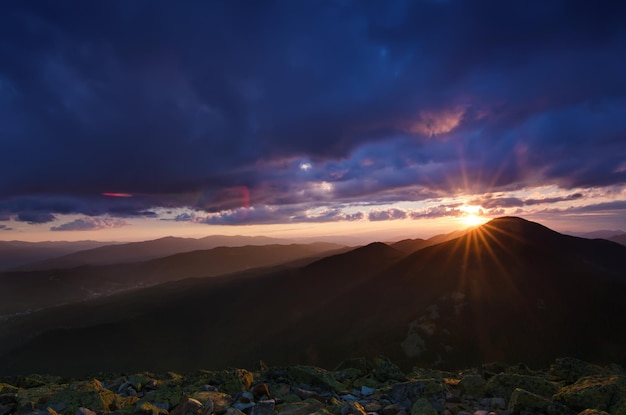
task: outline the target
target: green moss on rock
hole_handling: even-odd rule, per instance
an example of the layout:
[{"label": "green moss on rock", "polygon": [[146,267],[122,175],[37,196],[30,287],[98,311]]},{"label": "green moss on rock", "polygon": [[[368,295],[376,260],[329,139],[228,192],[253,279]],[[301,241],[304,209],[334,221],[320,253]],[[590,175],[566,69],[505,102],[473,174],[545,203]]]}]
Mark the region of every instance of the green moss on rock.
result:
[{"label": "green moss on rock", "polygon": [[476,398],[480,398],[485,395],[487,382],[485,380],[481,375],[477,375],[473,374],[464,376],[460,381],[458,385],[460,391],[462,395],[468,396],[472,396]]},{"label": "green moss on rock", "polygon": [[500,397],[509,400],[513,392],[516,388],[520,388],[532,393],[542,396],[546,398],[551,398],[558,390],[558,386],[556,383],[539,377],[505,373],[501,373],[492,377],[487,383],[486,388],[486,392],[493,397]]},{"label": "green moss on rock", "polygon": [[438,413],[426,398],[421,398],[414,402],[411,408],[411,415],[438,415]]},{"label": "green moss on rock", "polygon": [[585,362],[581,360],[569,357],[556,359],[555,361],[550,367],[549,374],[558,380],[562,380],[570,384],[576,382],[579,378],[589,376],[604,374],[604,370],[602,367]]},{"label": "green moss on rock", "polygon": [[345,386],[335,378],[333,373],[320,368],[309,366],[293,366],[285,369],[285,372],[288,378],[296,385],[303,384],[309,385],[310,387],[332,392],[338,392],[344,390]]},{"label": "green moss on rock", "polygon": [[554,399],[562,402],[569,407],[575,410],[581,411],[585,409],[598,409],[604,411],[614,412],[618,410],[621,402],[623,402],[625,395],[624,389],[626,381],[623,377],[616,375],[607,376],[600,375],[596,376],[589,376],[581,378],[574,384],[564,387],[555,395]]},{"label": "green moss on rock", "polygon": [[508,409],[511,413],[518,414],[524,411],[539,412],[546,413],[548,408],[553,402],[539,395],[538,395],[519,388],[516,388],[511,395],[508,407]]}]

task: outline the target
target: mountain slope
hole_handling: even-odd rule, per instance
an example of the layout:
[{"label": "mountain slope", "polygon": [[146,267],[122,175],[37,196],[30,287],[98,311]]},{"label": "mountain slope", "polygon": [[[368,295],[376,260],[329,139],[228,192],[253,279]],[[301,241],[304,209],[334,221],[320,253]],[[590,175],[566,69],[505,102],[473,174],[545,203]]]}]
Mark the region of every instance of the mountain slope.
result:
[{"label": "mountain slope", "polygon": [[7,241],[0,241],[0,271],[6,270],[35,262],[70,254],[76,252],[112,244],[112,242],[82,241],[72,242],[39,242]]},{"label": "mountain slope", "polygon": [[275,245],[232,247],[221,247],[205,250],[188,252],[145,262],[127,264],[96,266],[85,266],[69,269],[61,269],[46,271],[0,273],[0,283],[3,288],[0,292],[0,316],[34,310],[96,297],[130,289],[134,289],[187,278],[209,277],[261,267],[274,266],[289,262],[318,256],[323,253],[340,249],[338,245],[322,243],[316,243],[305,245]]},{"label": "mountain slope", "polygon": [[286,240],[259,236],[255,237],[214,235],[198,239],[190,238],[167,237],[146,241],[103,246],[74,253],[51,259],[29,264],[18,269],[24,271],[45,270],[76,267],[83,265],[102,265],[126,263],[144,261],[185,252],[210,249],[221,246],[236,246],[282,244],[289,244],[293,242]]},{"label": "mountain slope", "polygon": [[0,357],[0,371],[16,373],[46,369],[57,372],[72,373],[101,370],[160,370],[205,367],[251,366],[260,358],[271,364],[310,363],[330,367],[351,356],[386,354],[406,368],[414,364],[466,367],[476,362],[500,360],[538,364],[566,354],[598,362],[626,363],[626,303],[626,266],[624,262],[626,247],[604,240],[590,240],[562,235],[540,225],[517,218],[499,218],[454,240],[424,248],[408,256],[383,244],[373,244],[296,269],[199,280],[187,280],[80,305],[56,309],[47,314],[14,320],[11,330],[57,327],[37,334],[27,342]]}]

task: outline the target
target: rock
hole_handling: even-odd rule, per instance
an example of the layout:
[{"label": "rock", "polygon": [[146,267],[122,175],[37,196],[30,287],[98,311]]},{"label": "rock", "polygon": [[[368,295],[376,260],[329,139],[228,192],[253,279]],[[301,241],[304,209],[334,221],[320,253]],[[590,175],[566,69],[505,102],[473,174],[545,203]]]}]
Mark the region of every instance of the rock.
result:
[{"label": "rock", "polygon": [[382,406],[380,403],[376,402],[370,402],[365,404],[364,403],[364,408],[367,413],[377,412],[377,413],[381,411],[382,410]]},{"label": "rock", "polygon": [[231,407],[226,410],[225,415],[245,415],[242,411],[236,408],[232,407]]},{"label": "rock", "polygon": [[549,374],[559,380],[563,380],[570,384],[575,382],[582,377],[603,374],[604,370],[599,366],[588,363],[578,359],[568,357],[564,358],[556,359],[554,363],[550,366]]},{"label": "rock", "polygon": [[161,408],[151,403],[145,401],[141,401],[135,406],[133,414],[138,415],[168,415],[167,409]]},{"label": "rock", "polygon": [[494,397],[501,397],[509,401],[511,395],[516,388],[520,388],[530,392],[550,399],[558,390],[558,386],[553,382],[537,377],[531,376],[512,374],[501,373],[496,375],[489,379],[486,386],[486,392]]},{"label": "rock", "polygon": [[389,394],[393,403],[399,404],[404,408],[408,410],[412,408],[414,402],[422,398],[426,398],[429,403],[433,406],[436,411],[441,411],[445,403],[445,397],[446,387],[443,381],[436,379],[424,379],[394,384]]},{"label": "rock", "polygon": [[202,415],[210,415],[214,413],[215,406],[212,400],[210,399],[209,399],[205,401],[204,408],[202,412]]},{"label": "rock", "polygon": [[9,403],[5,404],[0,404],[0,415],[7,415],[11,414],[15,412],[17,408],[17,403]]},{"label": "rock", "polygon": [[311,388],[329,392],[338,392],[345,389],[345,386],[336,379],[334,377],[332,373],[323,369],[309,366],[303,366],[293,366],[285,369],[287,377],[296,385],[305,384],[310,386]]},{"label": "rock", "polygon": [[250,415],[274,415],[275,411],[275,402],[272,398],[267,400],[263,400],[258,402],[252,409]]},{"label": "rock", "polygon": [[17,404],[18,400],[18,396],[16,388],[15,392],[4,393],[0,394],[0,405],[4,405],[13,404],[13,403]]},{"label": "rock", "polygon": [[523,411],[540,412],[545,413],[547,408],[551,405],[551,401],[543,397],[519,388],[517,388],[513,391],[508,407],[509,411],[514,414],[519,414]]},{"label": "rock", "polygon": [[360,389],[360,393],[364,396],[369,396],[374,394],[376,390],[375,388],[368,387],[363,385]]},{"label": "rock", "polygon": [[278,415],[307,415],[311,413],[315,412],[323,408],[325,406],[317,400],[313,399],[309,399],[302,402],[292,403],[288,403],[282,404],[277,407]]},{"label": "rock", "polygon": [[410,415],[438,415],[437,410],[431,405],[427,399],[423,398],[416,400],[414,404],[412,405]]},{"label": "rock", "polygon": [[583,377],[573,384],[562,388],[554,397],[555,401],[560,401],[568,407],[575,410],[580,411],[587,409],[596,409],[611,412],[612,407],[617,406],[625,397],[626,379],[616,375],[607,376],[600,375]]},{"label": "rock", "polygon": [[205,412],[206,408],[209,404],[213,407],[212,411],[216,413],[221,413],[225,411],[229,407],[232,405],[233,400],[231,396],[227,394],[215,391],[203,391],[194,393],[191,397],[201,402],[205,402]]},{"label": "rock", "polygon": [[170,415],[202,415],[204,406],[201,402],[193,398],[186,398],[182,400],[171,410]]},{"label": "rock", "polygon": [[596,409],[586,409],[582,411],[577,415],[609,415],[607,412]]},{"label": "rock", "polygon": [[265,383],[261,383],[263,384],[258,384],[253,387],[252,389],[252,393],[255,399],[255,400],[259,400],[264,397],[270,398],[270,394],[268,385]]},{"label": "rock", "polygon": [[62,389],[48,399],[47,405],[65,415],[74,415],[80,407],[88,408],[93,411],[100,412],[107,412],[127,406],[134,405],[138,398],[122,398],[111,391],[103,387],[101,383],[97,379],[73,383]]},{"label": "rock", "polygon": [[395,381],[403,382],[407,380],[407,378],[403,372],[394,364],[386,357],[382,356],[378,356],[372,360],[372,373],[380,382]]},{"label": "rock", "polygon": [[349,402],[341,408],[341,415],[367,415],[365,410],[364,408],[360,403],[356,402]]},{"label": "rock", "polygon": [[473,415],[489,415],[489,412],[485,410],[479,410],[475,411]]},{"label": "rock", "polygon": [[75,415],[96,415],[96,413],[88,408],[81,407],[76,410]]},{"label": "rock", "polygon": [[149,391],[144,394],[143,399],[152,403],[157,404],[162,404],[169,410],[173,409],[177,405],[180,403],[184,396],[184,392],[180,385],[172,384],[166,384],[155,390]]},{"label": "rock", "polygon": [[382,409],[382,411],[383,415],[397,415],[399,412],[405,410],[404,406],[397,404],[391,404],[386,406]]},{"label": "rock", "polygon": [[502,398],[485,398],[480,401],[481,405],[490,410],[501,410],[506,408],[506,401]]},{"label": "rock", "polygon": [[301,399],[303,400],[310,399],[314,399],[324,403],[326,402],[326,399],[322,397],[318,392],[312,391],[300,388],[292,388],[291,391]]},{"label": "rock", "polygon": [[460,381],[458,385],[460,391],[463,396],[470,396],[476,398],[480,398],[485,395],[486,387],[487,383],[481,375],[465,375]]}]

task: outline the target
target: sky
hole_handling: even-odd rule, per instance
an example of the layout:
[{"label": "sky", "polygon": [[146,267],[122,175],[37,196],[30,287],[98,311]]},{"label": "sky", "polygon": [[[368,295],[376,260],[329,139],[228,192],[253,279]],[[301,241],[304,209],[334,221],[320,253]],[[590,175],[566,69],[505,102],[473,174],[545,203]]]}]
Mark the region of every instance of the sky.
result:
[{"label": "sky", "polygon": [[263,234],[271,236],[366,235],[424,237],[504,215],[522,216],[562,231],[626,230],[626,16],[626,3],[611,1],[497,1],[493,0],[283,1],[8,1],[0,5],[0,240],[139,240],[168,235]]}]

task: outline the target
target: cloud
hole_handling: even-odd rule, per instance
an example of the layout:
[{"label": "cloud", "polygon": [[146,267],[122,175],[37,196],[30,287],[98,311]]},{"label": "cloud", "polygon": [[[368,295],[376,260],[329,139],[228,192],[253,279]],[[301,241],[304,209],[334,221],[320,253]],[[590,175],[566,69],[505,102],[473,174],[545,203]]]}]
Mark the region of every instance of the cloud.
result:
[{"label": "cloud", "polygon": [[537,199],[535,198],[531,198],[523,199],[515,197],[493,197],[489,195],[485,197],[473,200],[469,203],[475,205],[479,205],[487,209],[498,208],[507,208],[545,204],[552,204],[564,201],[570,201],[584,198],[583,193],[574,193],[565,196],[549,197]]},{"label": "cloud", "polygon": [[392,220],[405,219],[407,216],[407,212],[403,210],[395,208],[380,210],[375,209],[370,211],[367,218],[371,221],[377,221]]},{"label": "cloud", "polygon": [[8,225],[0,224],[0,230],[3,230],[8,231],[12,230],[12,228],[7,226]]},{"label": "cloud", "polygon": [[[550,184],[568,189],[625,184],[626,92],[624,50],[626,4],[570,2],[554,4],[499,2],[359,2],[332,4],[313,2],[260,2],[243,10],[237,2],[171,3],[143,1],[83,4],[72,0],[65,2],[12,3],[2,8],[0,25],[0,133],[8,155],[3,162],[3,176],[13,178],[0,182],[0,215],[31,223],[46,223],[61,215],[156,217],[160,208],[189,208],[210,222],[226,223],[282,221],[293,204],[332,211],[343,203],[381,203],[424,200],[452,194],[481,194]],[[509,200],[490,201],[492,208],[554,203],[549,200]]]},{"label": "cloud", "polygon": [[457,208],[444,205],[439,205],[441,206],[432,207],[417,211],[412,211],[409,216],[413,219],[431,219],[445,217],[460,217],[466,213]]},{"label": "cloud", "polygon": [[97,230],[115,228],[123,227],[128,225],[128,222],[121,219],[113,218],[102,218],[104,217],[97,218],[90,217],[86,218],[81,218],[56,226],[50,228],[51,231],[78,231]]},{"label": "cloud", "polygon": [[26,211],[24,212],[20,212],[15,218],[15,220],[21,222],[25,222],[29,224],[41,224],[51,222],[57,218],[55,216],[49,213],[43,212],[35,212],[31,211],[31,212]]},{"label": "cloud", "polygon": [[426,110],[420,111],[418,120],[410,126],[410,132],[411,132],[431,137],[447,133],[458,127],[465,112],[464,109],[459,108],[459,109],[436,111],[430,111]]}]

